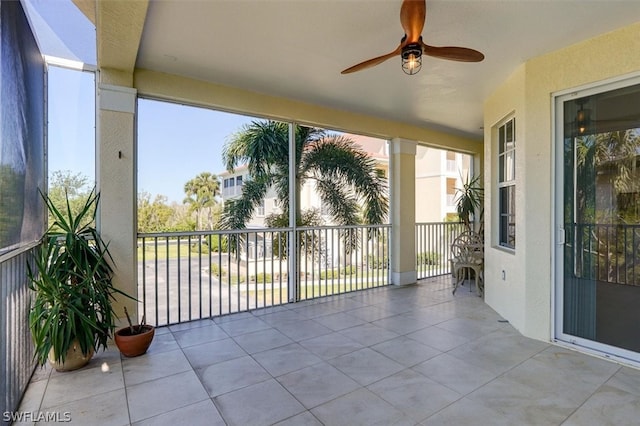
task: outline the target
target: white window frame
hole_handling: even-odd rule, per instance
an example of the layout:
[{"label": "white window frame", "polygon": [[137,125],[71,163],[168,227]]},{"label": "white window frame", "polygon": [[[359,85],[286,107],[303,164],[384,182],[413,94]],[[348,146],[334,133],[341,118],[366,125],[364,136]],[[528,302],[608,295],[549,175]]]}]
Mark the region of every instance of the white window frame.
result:
[{"label": "white window frame", "polygon": [[[516,221],[515,200],[516,184],[516,144],[517,140],[516,133],[516,120],[515,116],[510,116],[497,126],[497,195],[498,202],[497,209],[497,237],[498,245],[508,249],[515,250],[516,246],[516,235],[515,231]],[[503,199],[505,188],[512,188],[512,200],[506,200]],[[513,211],[502,211],[506,201],[513,204]],[[509,221],[506,230],[502,223],[505,219]],[[514,229],[512,234],[510,234],[508,228],[512,226]],[[511,124],[511,132],[509,137],[507,129]],[[513,236],[513,241],[509,241],[509,236]]]}]

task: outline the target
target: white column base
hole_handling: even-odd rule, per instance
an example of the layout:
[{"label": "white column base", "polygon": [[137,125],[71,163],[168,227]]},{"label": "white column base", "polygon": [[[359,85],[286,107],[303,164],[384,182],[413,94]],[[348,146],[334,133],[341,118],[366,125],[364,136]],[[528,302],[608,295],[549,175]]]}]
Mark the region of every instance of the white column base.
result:
[{"label": "white column base", "polygon": [[391,272],[391,283],[394,285],[400,285],[400,286],[404,285],[415,284],[417,281],[417,275],[416,271],[408,271],[404,272]]}]

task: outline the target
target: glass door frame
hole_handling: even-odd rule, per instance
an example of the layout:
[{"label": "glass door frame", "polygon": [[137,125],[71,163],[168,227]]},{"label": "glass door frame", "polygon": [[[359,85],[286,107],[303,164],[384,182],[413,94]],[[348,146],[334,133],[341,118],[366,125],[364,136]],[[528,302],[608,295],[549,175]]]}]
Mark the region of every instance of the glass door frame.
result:
[{"label": "glass door frame", "polygon": [[610,79],[587,85],[552,93],[552,149],[551,153],[552,169],[552,259],[551,327],[552,341],[572,347],[582,351],[636,365],[640,364],[640,353],[601,343],[565,333],[563,320],[564,298],[564,248],[565,244],[564,215],[564,205],[565,201],[564,192],[564,103],[571,100],[640,84],[640,72]]}]

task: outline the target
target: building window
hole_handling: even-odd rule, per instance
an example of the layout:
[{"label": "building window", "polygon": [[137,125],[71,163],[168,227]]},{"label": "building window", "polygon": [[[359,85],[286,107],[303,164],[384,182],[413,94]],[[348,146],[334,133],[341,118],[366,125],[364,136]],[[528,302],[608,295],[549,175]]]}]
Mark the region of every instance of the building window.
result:
[{"label": "building window", "polygon": [[456,203],[455,204],[456,194],[456,179],[448,178],[446,180],[446,206],[449,207],[454,207]]},{"label": "building window", "polygon": [[499,238],[499,245],[514,249],[516,242],[515,194],[515,154],[516,136],[515,118],[512,118],[498,128],[498,186]]},{"label": "building window", "polygon": [[257,213],[255,214],[260,217],[265,216],[265,201],[266,200],[262,199],[259,204],[257,208]]},{"label": "building window", "polygon": [[451,151],[446,151],[446,168],[447,172],[456,172],[457,170],[456,153]]},{"label": "building window", "polygon": [[236,186],[242,186],[243,184],[243,179],[242,175],[236,177]]}]

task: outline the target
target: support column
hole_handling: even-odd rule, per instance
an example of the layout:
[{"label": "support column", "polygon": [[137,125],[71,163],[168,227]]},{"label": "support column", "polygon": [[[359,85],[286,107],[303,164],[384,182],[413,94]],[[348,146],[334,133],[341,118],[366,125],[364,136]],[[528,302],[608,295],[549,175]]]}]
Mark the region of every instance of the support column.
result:
[{"label": "support column", "polygon": [[[96,155],[97,184],[101,197],[98,224],[102,237],[109,245],[109,250],[113,258],[114,270],[114,285],[128,295],[137,298],[136,231],[135,150],[135,111],[137,91],[133,88],[101,83],[98,88],[97,146]],[[133,300],[117,295],[114,309],[119,321],[119,325],[123,325],[126,321],[124,309],[125,305],[133,318],[138,318],[137,303]]]},{"label": "support column", "polygon": [[391,251],[391,282],[395,285],[402,285],[413,284],[417,282],[416,267],[415,230],[415,161],[417,142],[396,138],[391,141],[390,169],[391,173],[391,222],[392,228]]}]

